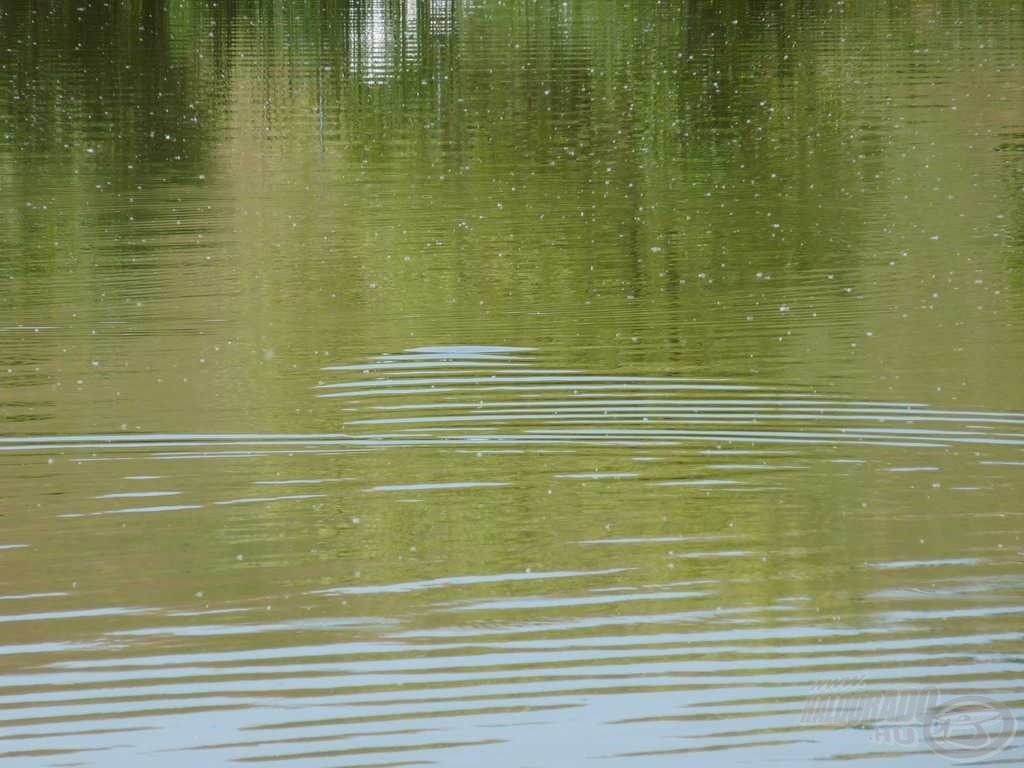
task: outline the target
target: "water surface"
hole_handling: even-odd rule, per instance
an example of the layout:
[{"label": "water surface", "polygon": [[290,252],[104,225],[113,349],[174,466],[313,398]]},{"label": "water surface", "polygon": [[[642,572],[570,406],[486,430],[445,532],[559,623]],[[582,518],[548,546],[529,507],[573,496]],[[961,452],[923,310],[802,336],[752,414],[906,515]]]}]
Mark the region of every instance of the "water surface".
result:
[{"label": "water surface", "polygon": [[[1024,11],[1018,3],[661,3],[428,2],[12,3],[0,8],[0,757],[16,765],[500,766],[814,764],[932,766],[945,763],[924,747],[881,742],[873,729],[802,723],[803,704],[821,680],[863,678],[862,691],[937,686],[946,695],[989,694],[1024,716],[1024,106]],[[1020,738],[993,761],[1020,762]]]}]

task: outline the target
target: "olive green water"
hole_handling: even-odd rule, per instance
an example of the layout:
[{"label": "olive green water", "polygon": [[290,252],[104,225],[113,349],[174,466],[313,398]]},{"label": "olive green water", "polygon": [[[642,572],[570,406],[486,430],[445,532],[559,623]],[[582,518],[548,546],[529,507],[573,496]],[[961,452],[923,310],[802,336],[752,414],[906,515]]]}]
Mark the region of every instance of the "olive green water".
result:
[{"label": "olive green water", "polygon": [[[800,721],[816,681],[864,675],[860,692],[935,685],[947,696],[989,694],[1024,718],[1024,14],[1020,2],[769,3],[441,1],[32,3],[11,0],[0,4],[0,762],[28,766],[412,765],[495,766],[817,764],[950,765],[921,742],[890,744],[872,728]],[[991,762],[1024,760],[1020,737]]]}]

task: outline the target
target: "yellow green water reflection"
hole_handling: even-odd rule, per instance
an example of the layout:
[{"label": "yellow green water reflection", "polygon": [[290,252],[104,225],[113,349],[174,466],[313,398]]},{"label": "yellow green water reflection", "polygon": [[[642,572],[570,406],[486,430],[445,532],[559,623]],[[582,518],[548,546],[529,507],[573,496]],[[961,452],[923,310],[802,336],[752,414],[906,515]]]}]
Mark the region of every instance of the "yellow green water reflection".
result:
[{"label": "yellow green water reflection", "polygon": [[[988,694],[1021,719],[1024,528],[1024,10],[1012,2],[795,3],[369,2],[6,3],[0,16],[0,755],[18,765],[416,765],[732,764],[750,762],[936,765],[919,723],[906,746],[881,729],[800,720],[816,681],[864,675],[864,692],[937,686],[945,697]],[[992,760],[1019,761],[1019,738]]]}]

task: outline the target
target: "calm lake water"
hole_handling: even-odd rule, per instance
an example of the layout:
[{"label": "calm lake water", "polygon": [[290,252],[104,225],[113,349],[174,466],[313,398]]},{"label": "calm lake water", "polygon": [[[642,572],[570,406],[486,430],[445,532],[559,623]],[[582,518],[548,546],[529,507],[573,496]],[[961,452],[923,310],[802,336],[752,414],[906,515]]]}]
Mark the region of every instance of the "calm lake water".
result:
[{"label": "calm lake water", "polygon": [[[823,680],[850,699],[934,685],[944,698],[985,695],[1003,703],[1003,729],[1024,718],[1024,16],[1021,2],[547,2],[535,0],[10,2],[0,9],[0,758],[17,766],[468,766],[942,765],[919,722],[902,744],[890,711],[861,724],[801,717]],[[1021,764],[1020,736],[988,762]]]}]

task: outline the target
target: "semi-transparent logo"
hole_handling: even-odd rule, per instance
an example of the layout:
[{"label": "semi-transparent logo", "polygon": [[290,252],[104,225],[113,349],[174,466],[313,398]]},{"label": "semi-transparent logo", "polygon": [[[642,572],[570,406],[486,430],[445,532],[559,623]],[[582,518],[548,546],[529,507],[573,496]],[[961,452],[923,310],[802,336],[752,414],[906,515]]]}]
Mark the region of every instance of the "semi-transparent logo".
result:
[{"label": "semi-transparent logo", "polygon": [[801,725],[855,727],[871,732],[870,741],[878,746],[916,748],[925,747],[954,763],[970,763],[990,758],[1005,749],[1017,735],[1017,722],[1013,712],[1006,704],[986,695],[945,696],[937,687],[870,688],[865,677],[847,677],[815,682],[805,702],[801,715]]}]

